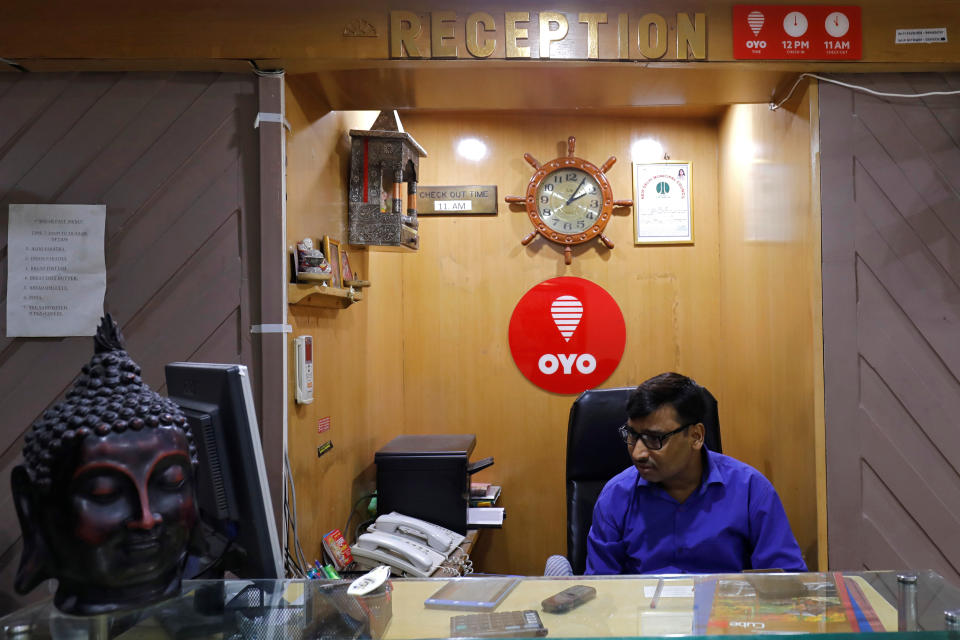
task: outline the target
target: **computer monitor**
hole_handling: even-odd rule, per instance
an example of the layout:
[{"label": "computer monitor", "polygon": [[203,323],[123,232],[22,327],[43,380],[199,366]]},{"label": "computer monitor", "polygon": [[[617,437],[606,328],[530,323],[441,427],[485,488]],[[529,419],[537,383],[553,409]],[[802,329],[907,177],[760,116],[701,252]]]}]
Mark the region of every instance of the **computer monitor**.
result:
[{"label": "computer monitor", "polygon": [[202,567],[195,557],[188,564],[185,577],[222,575],[228,572],[242,578],[283,578],[283,562],[269,489],[248,371],[244,365],[177,362],[166,365],[165,369],[168,397],[181,407],[188,420],[198,452],[199,464],[196,476],[196,490],[202,530],[210,548],[209,555],[218,559],[215,565]]}]

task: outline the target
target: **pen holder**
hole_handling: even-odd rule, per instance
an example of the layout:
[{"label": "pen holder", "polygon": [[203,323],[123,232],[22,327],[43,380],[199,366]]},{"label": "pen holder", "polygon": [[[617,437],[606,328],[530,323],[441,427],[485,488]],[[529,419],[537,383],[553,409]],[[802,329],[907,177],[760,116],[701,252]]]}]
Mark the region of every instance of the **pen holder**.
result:
[{"label": "pen holder", "polygon": [[369,619],[371,636],[375,640],[382,638],[392,617],[392,581],[388,580],[384,585],[372,592],[364,595],[353,596],[362,610],[366,613]]}]

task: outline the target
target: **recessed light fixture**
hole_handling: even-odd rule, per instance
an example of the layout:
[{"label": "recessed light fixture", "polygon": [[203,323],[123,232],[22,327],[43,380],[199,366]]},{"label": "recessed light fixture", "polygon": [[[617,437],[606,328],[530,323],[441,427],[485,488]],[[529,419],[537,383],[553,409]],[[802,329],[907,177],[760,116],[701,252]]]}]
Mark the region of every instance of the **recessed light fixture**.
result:
[{"label": "recessed light fixture", "polygon": [[645,163],[656,162],[662,160],[664,156],[664,151],[662,145],[657,141],[651,138],[643,138],[634,142],[631,147],[631,158],[633,163]]},{"label": "recessed light fixture", "polygon": [[487,153],[487,145],[479,139],[470,137],[472,138],[464,138],[459,141],[456,148],[458,155],[468,160],[475,161],[479,161],[486,157]]}]

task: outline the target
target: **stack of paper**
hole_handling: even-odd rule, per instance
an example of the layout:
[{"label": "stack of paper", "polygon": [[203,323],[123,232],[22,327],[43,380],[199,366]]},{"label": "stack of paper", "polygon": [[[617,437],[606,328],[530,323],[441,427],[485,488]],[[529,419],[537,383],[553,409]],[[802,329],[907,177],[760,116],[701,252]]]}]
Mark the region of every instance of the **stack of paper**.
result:
[{"label": "stack of paper", "polygon": [[467,528],[497,528],[502,526],[505,515],[505,510],[501,507],[485,507],[481,508],[468,508],[467,512]]},{"label": "stack of paper", "polygon": [[496,504],[501,492],[501,486],[488,483],[471,483],[470,504],[471,507],[490,507]]}]

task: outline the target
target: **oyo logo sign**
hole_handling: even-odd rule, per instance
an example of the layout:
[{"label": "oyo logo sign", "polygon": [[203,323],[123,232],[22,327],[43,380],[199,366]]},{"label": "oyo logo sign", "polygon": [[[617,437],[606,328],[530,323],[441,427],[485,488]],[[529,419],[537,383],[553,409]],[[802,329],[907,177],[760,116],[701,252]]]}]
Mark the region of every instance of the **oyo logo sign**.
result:
[{"label": "oyo logo sign", "polygon": [[619,365],[625,346],[625,324],[621,310],[610,294],[593,282],[576,277],[559,277],[542,282],[528,291],[517,304],[510,321],[509,340],[512,355],[520,372],[534,384],[548,391],[564,394],[575,394],[601,385]]}]

